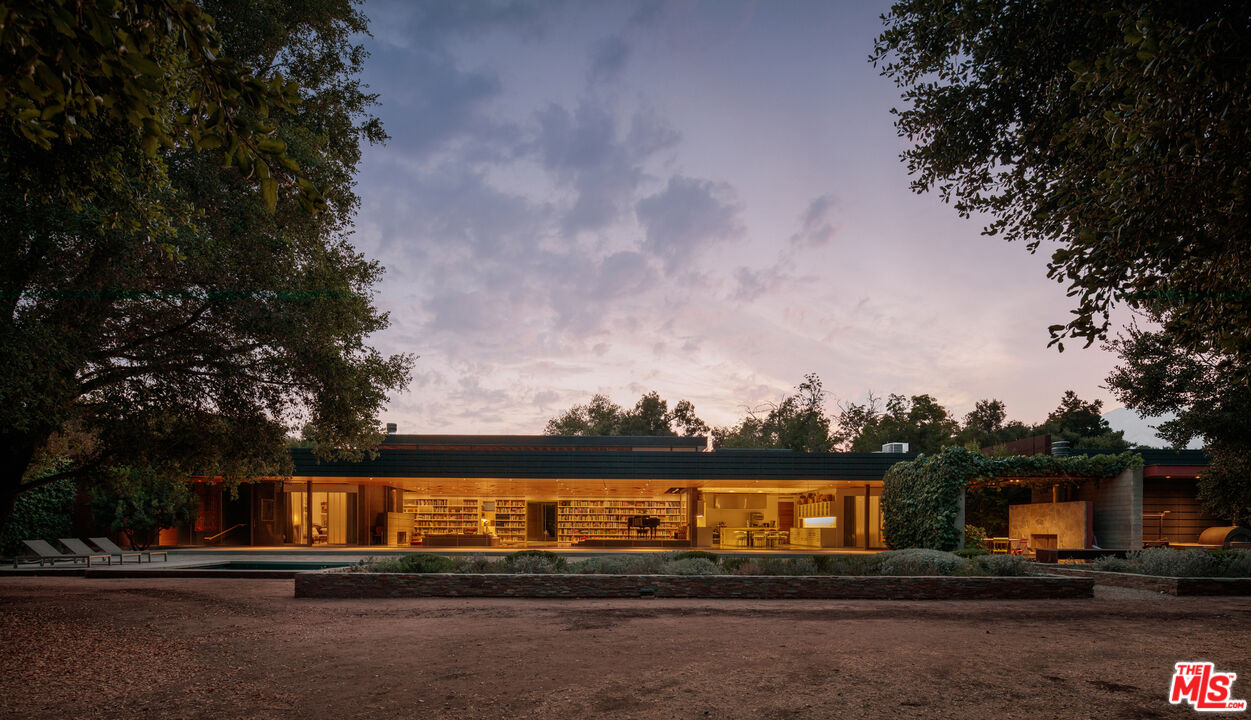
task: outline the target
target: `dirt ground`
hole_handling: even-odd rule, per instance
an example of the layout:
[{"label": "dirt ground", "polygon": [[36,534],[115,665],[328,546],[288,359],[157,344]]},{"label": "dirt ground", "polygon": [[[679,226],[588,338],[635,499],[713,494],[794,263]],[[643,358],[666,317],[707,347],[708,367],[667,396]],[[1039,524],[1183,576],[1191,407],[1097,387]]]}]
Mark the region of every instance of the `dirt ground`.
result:
[{"label": "dirt ground", "polygon": [[1251,598],[1181,599],[1126,590],[1101,590],[1095,600],[974,602],[423,599],[419,600],[295,600],[290,580],[0,578],[0,717],[13,718],[486,718],[998,718],[1154,718],[1199,716],[1187,707],[1169,706],[1166,695],[1173,664],[1180,660],[1212,660],[1220,671],[1238,672],[1233,697],[1251,699]]}]

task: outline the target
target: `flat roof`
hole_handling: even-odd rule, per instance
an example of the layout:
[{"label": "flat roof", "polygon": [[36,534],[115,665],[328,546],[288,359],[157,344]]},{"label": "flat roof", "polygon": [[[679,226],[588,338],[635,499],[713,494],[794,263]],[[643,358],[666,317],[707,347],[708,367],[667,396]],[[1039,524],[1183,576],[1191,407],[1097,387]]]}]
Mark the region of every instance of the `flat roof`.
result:
[{"label": "flat roof", "polygon": [[420,477],[443,478],[514,478],[708,480],[845,480],[880,481],[887,469],[897,462],[914,459],[916,454],[854,453],[809,453],[769,450],[655,453],[647,452],[630,453],[608,450],[414,450],[381,447],[375,459],[356,462],[318,462],[309,449],[293,449],[294,476],[351,478],[356,477],[383,478]]},{"label": "flat roof", "polygon": [[696,450],[703,450],[707,445],[707,438],[703,436],[682,437],[678,436],[581,436],[559,435],[452,435],[430,434],[394,434],[385,436],[382,447],[405,447],[409,449],[446,449],[493,448],[518,450],[535,449],[631,449],[635,448],[662,449],[678,448]]}]

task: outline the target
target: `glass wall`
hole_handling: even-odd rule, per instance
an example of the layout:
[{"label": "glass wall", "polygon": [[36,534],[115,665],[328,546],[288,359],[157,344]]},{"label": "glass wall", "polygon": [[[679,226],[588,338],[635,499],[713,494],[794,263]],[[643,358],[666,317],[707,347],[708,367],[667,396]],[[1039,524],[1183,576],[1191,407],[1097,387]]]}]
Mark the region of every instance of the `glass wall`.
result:
[{"label": "glass wall", "polygon": [[304,490],[287,491],[287,542],[299,545],[336,545],[355,544],[357,540],[356,493],[346,491],[320,490],[314,485],[311,507],[309,501],[310,495]]}]

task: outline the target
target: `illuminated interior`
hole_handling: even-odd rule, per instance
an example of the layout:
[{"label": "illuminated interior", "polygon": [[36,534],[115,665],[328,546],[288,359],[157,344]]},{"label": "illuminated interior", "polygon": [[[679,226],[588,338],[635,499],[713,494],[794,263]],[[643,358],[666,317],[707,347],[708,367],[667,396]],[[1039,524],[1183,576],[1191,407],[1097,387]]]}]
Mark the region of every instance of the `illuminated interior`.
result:
[{"label": "illuminated interior", "polygon": [[881,549],[880,482],[797,480],[792,482],[744,480],[684,481],[661,479],[454,478],[398,478],[296,477],[284,483],[281,498],[286,520],[283,542],[299,545],[382,545],[393,547],[497,546],[502,547],[698,547],[762,550],[794,550],[808,548]]}]

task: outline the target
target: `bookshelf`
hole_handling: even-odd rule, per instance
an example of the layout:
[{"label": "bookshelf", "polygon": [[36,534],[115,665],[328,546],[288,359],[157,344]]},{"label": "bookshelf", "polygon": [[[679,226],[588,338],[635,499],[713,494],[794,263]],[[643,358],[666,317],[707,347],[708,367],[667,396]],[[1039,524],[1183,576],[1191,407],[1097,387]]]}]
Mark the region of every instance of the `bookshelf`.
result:
[{"label": "bookshelf", "polygon": [[685,498],[672,500],[647,498],[643,499],[594,499],[560,500],[557,506],[557,542],[576,542],[582,539],[636,539],[638,535],[627,527],[627,518],[642,515],[657,517],[661,520],[656,532],[656,538],[672,538],[675,532],[686,525]]},{"label": "bookshelf", "polygon": [[481,509],[477,498],[428,498],[405,492],[403,503],[403,511],[413,516],[413,538],[427,534],[457,534],[481,532],[480,527]]},{"label": "bookshelf", "polygon": [[494,525],[496,534],[504,544],[525,542],[526,538],[526,499],[495,499],[495,521]]},{"label": "bookshelf", "polygon": [[[482,533],[489,526],[480,522],[484,518],[491,521],[492,513],[483,510],[482,500],[475,498],[439,498],[425,497],[412,493],[406,493],[403,502],[403,511],[412,516],[414,538],[426,534],[445,534]],[[526,499],[494,499],[494,532],[505,544],[524,542],[526,533]]]}]

